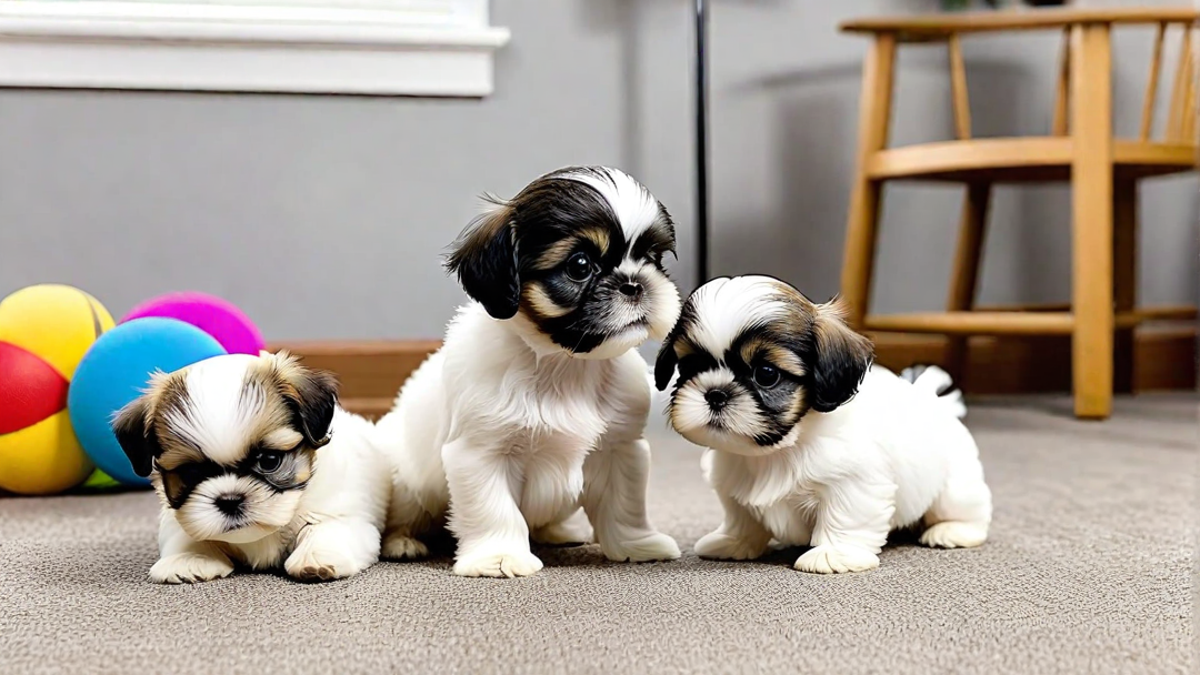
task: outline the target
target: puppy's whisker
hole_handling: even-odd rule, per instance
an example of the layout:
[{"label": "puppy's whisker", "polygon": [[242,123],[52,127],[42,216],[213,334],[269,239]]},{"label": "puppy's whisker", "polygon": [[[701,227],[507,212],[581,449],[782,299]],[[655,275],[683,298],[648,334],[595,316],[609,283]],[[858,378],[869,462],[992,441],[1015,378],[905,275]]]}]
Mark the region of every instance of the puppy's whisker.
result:
[{"label": "puppy's whisker", "polygon": [[577,352],[579,348],[582,344],[584,340],[588,337],[588,333],[581,331],[579,339],[576,343],[570,350],[572,352]]}]

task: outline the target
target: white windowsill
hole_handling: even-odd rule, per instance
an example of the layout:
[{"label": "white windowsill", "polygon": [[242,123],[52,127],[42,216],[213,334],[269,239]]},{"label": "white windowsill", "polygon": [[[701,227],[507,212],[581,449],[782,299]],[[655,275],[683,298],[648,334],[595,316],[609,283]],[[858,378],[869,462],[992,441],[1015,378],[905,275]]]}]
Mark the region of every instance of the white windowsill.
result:
[{"label": "white windowsill", "polygon": [[40,2],[25,0],[0,0],[0,86],[29,87],[281,92],[480,97],[493,92],[493,52],[509,41],[509,30],[486,25],[486,15],[473,22],[448,21],[446,17],[408,10],[307,6],[260,6],[127,2]]}]

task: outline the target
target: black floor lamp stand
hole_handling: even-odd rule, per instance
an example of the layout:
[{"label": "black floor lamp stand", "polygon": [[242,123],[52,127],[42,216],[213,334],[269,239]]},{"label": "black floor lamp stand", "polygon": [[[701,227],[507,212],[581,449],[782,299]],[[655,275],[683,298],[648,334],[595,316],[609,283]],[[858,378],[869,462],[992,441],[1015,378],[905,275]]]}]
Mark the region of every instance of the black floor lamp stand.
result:
[{"label": "black floor lamp stand", "polygon": [[708,10],[709,1],[704,0],[695,0],[695,67],[696,171],[696,258],[697,287],[709,279],[709,237],[710,229],[708,209],[708,91],[706,53]]}]

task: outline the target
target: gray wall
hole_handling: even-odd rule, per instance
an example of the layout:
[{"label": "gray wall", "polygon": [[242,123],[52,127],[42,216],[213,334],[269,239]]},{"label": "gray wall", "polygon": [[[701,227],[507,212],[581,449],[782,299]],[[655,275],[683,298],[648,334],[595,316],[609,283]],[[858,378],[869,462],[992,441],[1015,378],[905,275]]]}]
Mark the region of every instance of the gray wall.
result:
[{"label": "gray wall", "polygon": [[[486,190],[509,195],[538,173],[569,163],[611,163],[640,176],[678,219],[681,248],[676,277],[691,286],[694,234],[688,0],[494,0],[494,22],[511,28],[514,40],[497,57],[497,94],[483,101],[0,90],[0,293],[44,280],[76,284],[96,294],[118,315],[146,296],[182,287],[215,292],[243,305],[271,339],[432,337],[439,335],[461,292],[439,269],[439,255],[477,209],[474,196]],[[856,15],[930,10],[935,0],[717,0],[712,27],[714,273],[768,272],[784,277],[817,298],[836,291],[852,164],[860,63],[866,40],[836,33],[837,21]],[[1069,297],[1069,197],[1063,187],[1002,190],[996,201],[981,294],[985,301],[1055,301]],[[956,188],[899,187],[888,191],[875,302],[883,310],[933,309],[943,303],[960,197]],[[965,44],[978,135],[1041,133],[1049,126],[1057,36],[1046,34],[972,39]],[[1143,189],[1142,297],[1155,302],[1196,302],[1198,197],[1195,178],[1154,182]],[[919,48],[902,52],[895,140],[905,142],[950,137],[952,130],[944,50]],[[1117,42],[1117,131],[1135,131],[1150,44],[1148,31],[1121,32]]]}]

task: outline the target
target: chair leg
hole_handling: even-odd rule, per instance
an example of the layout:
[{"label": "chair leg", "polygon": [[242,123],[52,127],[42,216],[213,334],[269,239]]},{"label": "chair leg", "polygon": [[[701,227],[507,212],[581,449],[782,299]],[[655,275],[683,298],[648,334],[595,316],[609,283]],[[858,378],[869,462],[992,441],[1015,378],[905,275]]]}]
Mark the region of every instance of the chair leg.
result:
[{"label": "chair leg", "polygon": [[[972,183],[967,186],[963,207],[947,308],[950,312],[972,310],[978,285],[978,278],[983,249],[987,214],[990,202],[992,187],[990,183]],[[969,357],[969,336],[948,336],[944,362],[949,373],[962,386],[965,379]]]},{"label": "chair leg", "polygon": [[1113,213],[1112,100],[1110,28],[1107,24],[1088,24],[1075,27],[1072,66],[1072,116],[1071,133],[1073,138],[1072,185],[1072,215],[1073,261],[1072,288],[1074,323],[1072,359],[1075,415],[1084,418],[1106,418],[1111,414],[1113,383]]},{"label": "chair leg", "polygon": [[[1137,285],[1137,240],[1138,194],[1136,181],[1131,179],[1114,181],[1114,229],[1113,238],[1115,310],[1118,314],[1132,312],[1136,307]],[[1116,330],[1114,338],[1114,391],[1118,393],[1133,393],[1135,368],[1134,357],[1135,330],[1131,328],[1121,328]]]},{"label": "chair leg", "polygon": [[864,63],[859,123],[859,142],[856,171],[851,195],[841,282],[841,296],[847,311],[847,321],[855,328],[861,330],[869,301],[882,193],[882,183],[870,179],[868,170],[872,155],[886,147],[889,127],[896,46],[895,37],[890,34],[878,34]]}]

